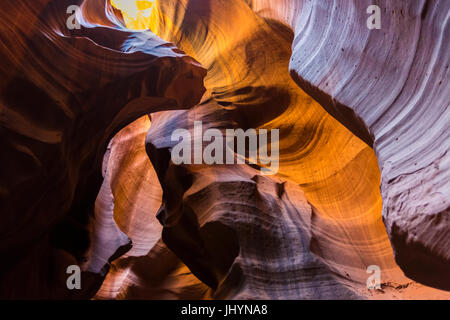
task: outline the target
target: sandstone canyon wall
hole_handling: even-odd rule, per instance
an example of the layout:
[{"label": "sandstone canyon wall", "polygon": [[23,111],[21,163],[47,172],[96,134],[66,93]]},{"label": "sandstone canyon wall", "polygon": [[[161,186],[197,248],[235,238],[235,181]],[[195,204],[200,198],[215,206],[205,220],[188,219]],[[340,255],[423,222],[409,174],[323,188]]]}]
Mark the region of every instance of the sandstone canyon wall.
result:
[{"label": "sandstone canyon wall", "polygon": [[[449,1],[229,0],[154,0],[142,9],[132,1],[7,0],[0,12],[2,69],[0,85],[2,158],[0,176],[1,235],[0,298],[150,299],[450,299],[449,147],[450,100]],[[199,120],[203,130],[210,128],[224,132],[230,128],[279,130],[279,168],[275,175],[261,175],[261,164],[175,164],[171,159],[173,130],[185,129],[194,135]],[[83,272],[82,290],[66,289],[67,265],[81,265]],[[382,8],[382,29],[368,30],[366,8],[373,3]],[[382,272],[381,290],[367,290],[368,266],[379,266]],[[66,8],[78,4],[81,29],[68,30]]]}]

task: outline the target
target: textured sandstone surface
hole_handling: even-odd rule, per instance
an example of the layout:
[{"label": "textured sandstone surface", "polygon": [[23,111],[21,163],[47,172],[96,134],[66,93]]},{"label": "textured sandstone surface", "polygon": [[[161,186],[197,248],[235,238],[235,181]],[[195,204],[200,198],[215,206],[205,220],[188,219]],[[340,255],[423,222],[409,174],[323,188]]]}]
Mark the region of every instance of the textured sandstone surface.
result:
[{"label": "textured sandstone surface", "polygon": [[[80,262],[89,244],[88,224],[95,200],[102,184],[101,165],[108,142],[119,130],[140,116],[159,110],[188,108],[196,103],[204,91],[202,81],[205,71],[197,62],[153,35],[139,34],[137,38],[130,37],[133,33],[97,28],[80,30],[76,35],[69,34],[65,26],[68,1],[6,1],[0,14],[2,41],[0,55],[2,63],[1,74],[1,142],[2,158],[0,191],[2,216],[0,253],[6,263],[1,266],[1,296],[12,298],[62,297],[76,295],[88,297],[95,293],[99,284],[98,277],[88,271],[83,282],[83,292],[73,293],[66,289],[66,266]],[[126,40],[128,44],[125,52],[120,49]],[[109,188],[105,184],[102,190],[107,193]],[[90,38],[82,36],[85,30]],[[107,252],[114,254],[112,246]],[[112,209],[106,204],[104,210]]]},{"label": "textured sandstone surface", "polygon": [[449,44],[450,36],[449,21],[450,3],[446,1],[376,1],[382,9],[382,29],[370,31],[366,26],[365,9],[374,1],[290,1],[278,2],[257,0],[252,2],[255,10],[291,25],[295,33],[290,69],[294,79],[304,90],[323,105],[326,110],[358,136],[374,147],[381,174],[381,194],[383,201],[383,219],[395,253],[396,260],[407,276],[432,286],[450,290],[450,129],[450,90],[449,75],[450,55]]},{"label": "textured sandstone surface", "polygon": [[[158,0],[151,16],[132,20],[124,8],[115,8],[104,0],[77,1],[82,7],[83,29],[70,31],[65,26],[65,9],[75,1],[38,0],[29,5],[22,1],[6,1],[7,11],[0,13],[2,39],[0,96],[1,110],[1,146],[7,160],[2,159],[0,187],[2,222],[0,253],[10,261],[0,267],[0,297],[27,297],[121,299],[385,299],[450,298],[449,291],[449,146],[448,20],[449,4],[444,1],[376,1],[383,9],[383,29],[371,31],[366,27],[368,1],[307,0]],[[170,161],[171,133],[181,127],[192,131],[193,121],[203,121],[204,128],[251,128],[280,129],[280,170],[276,176],[262,176],[257,165],[176,165]],[[65,290],[65,266],[80,263],[83,269],[83,291],[75,293]],[[381,266],[382,290],[369,291],[366,287],[368,265]],[[151,29],[140,33],[129,29]]]},{"label": "textured sandstone surface", "polygon": [[[281,128],[281,163],[280,176],[299,184],[316,213],[310,228],[311,233],[310,250],[334,272],[359,284],[354,287],[358,292],[365,284],[367,266],[373,264],[381,266],[385,281],[383,288],[395,288],[391,298],[403,297],[440,296],[442,292],[418,288],[404,277],[394,262],[391,249],[381,217],[380,177],[375,156],[369,147],[353,136],[304,93],[292,84],[287,72],[292,36],[288,29],[270,20],[260,19],[268,16],[284,22],[291,20],[288,16],[276,16],[269,10],[259,10],[254,3],[252,8],[259,15],[255,15],[240,1],[230,1],[226,5],[213,1],[200,4],[189,1],[178,3],[167,1],[160,4],[160,21],[152,19],[147,22],[155,33],[174,43],[202,63],[209,71],[205,81],[207,91],[201,105],[184,117],[188,119],[219,121],[216,127],[226,127],[227,119],[232,119],[236,127]],[[171,116],[166,116],[163,120],[154,117],[153,125],[163,128],[167,127],[178,128]],[[151,145],[155,144],[153,139],[167,140],[170,132],[153,134],[154,130],[150,130],[148,139]],[[215,108],[213,101],[227,111],[219,116],[213,116],[209,110],[204,116],[205,105],[211,105],[205,109]],[[201,278],[202,272],[215,274],[214,266],[190,267],[203,269],[197,275]],[[167,155],[161,160],[158,152],[150,157],[153,162],[168,164]],[[223,278],[209,275],[207,280],[213,286]],[[296,12],[295,3],[286,3],[287,12]],[[265,47],[264,54],[259,54],[251,48]],[[166,184],[176,183],[176,173]],[[189,257],[184,257],[186,263],[196,265]],[[361,294],[373,297],[366,289]],[[264,113],[252,112],[263,107]],[[189,250],[178,248],[181,255]],[[274,8],[283,12],[278,3]],[[183,215],[172,212],[166,215]],[[235,220],[240,220],[237,211]],[[171,202],[180,200],[169,198]],[[176,251],[176,243],[172,249]]]}]

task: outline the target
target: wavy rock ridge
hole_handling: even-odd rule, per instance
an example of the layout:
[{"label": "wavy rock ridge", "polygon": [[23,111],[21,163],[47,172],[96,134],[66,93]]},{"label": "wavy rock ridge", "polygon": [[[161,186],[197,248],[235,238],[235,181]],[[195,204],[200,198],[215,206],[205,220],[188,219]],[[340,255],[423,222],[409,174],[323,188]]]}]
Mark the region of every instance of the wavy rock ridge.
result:
[{"label": "wavy rock ridge", "polygon": [[[122,128],[142,115],[161,110],[187,108],[195,104],[203,93],[202,78],[206,72],[196,62],[153,35],[139,34],[135,42],[130,32],[102,28],[86,29],[89,38],[83,35],[84,30],[70,35],[67,30],[65,10],[71,3],[67,1],[7,1],[1,13],[2,38],[1,101],[1,147],[2,151],[1,210],[4,216],[0,249],[8,264],[2,265],[1,278],[1,296],[12,298],[60,297],[73,295],[65,286],[66,265],[74,264],[81,259],[89,243],[88,220],[101,183],[101,163],[109,140]],[[88,296],[96,292],[99,281],[92,281],[92,275],[87,274],[81,295]],[[126,52],[119,50],[125,41],[129,44]]]},{"label": "wavy rock ridge", "polygon": [[[273,12],[291,25],[295,31],[293,53],[290,64],[291,73],[299,86],[322,104],[326,110],[358,136],[374,147],[381,173],[381,193],[383,201],[383,219],[395,253],[396,261],[407,276],[429,285],[448,290],[450,286],[450,201],[449,156],[450,142],[449,129],[450,105],[449,74],[450,56],[448,45],[450,37],[449,22],[450,3],[443,1],[403,1],[377,1],[382,9],[382,29],[373,31],[365,27],[365,9],[373,3],[369,1],[353,1],[347,2],[329,1],[325,7],[317,2],[291,1],[285,12],[278,4]],[[271,3],[256,0],[255,6],[263,12]],[[291,12],[300,12],[293,18]],[[328,17],[325,24],[321,16]]]},{"label": "wavy rock ridge", "polygon": [[[402,275],[432,287],[448,290],[449,248],[448,121],[448,31],[448,6],[443,2],[376,1],[383,10],[383,30],[369,31],[365,24],[368,1],[236,0],[222,1],[205,0],[153,1],[151,16],[130,14],[129,8],[102,0],[80,1],[83,29],[70,31],[65,26],[69,1],[38,0],[31,5],[21,1],[9,2],[0,17],[4,41],[0,54],[12,67],[2,68],[1,96],[2,116],[2,147],[9,160],[2,165],[1,195],[2,212],[7,212],[0,250],[10,263],[1,266],[1,297],[26,297],[122,299],[274,299],[449,298],[449,293],[421,285]],[[205,128],[280,129],[280,168],[276,177],[263,177],[254,165],[175,165],[170,161],[171,133],[180,127],[192,131],[194,121],[202,121]],[[65,267],[70,264],[83,265],[83,290],[74,294],[65,288]],[[382,290],[370,291],[366,289],[367,266],[378,265],[382,271]],[[136,32],[129,29],[148,29],[153,32]]]}]

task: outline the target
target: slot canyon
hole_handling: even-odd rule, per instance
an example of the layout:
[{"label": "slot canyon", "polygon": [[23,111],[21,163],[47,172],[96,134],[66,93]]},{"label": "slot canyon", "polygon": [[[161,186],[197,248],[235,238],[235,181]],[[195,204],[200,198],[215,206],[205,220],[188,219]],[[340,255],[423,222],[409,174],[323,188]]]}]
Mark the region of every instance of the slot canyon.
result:
[{"label": "slot canyon", "polygon": [[[196,300],[363,299],[450,299],[450,0],[20,0],[3,0],[0,12],[0,215],[0,299]],[[205,163],[176,163],[173,159],[175,129],[194,135],[200,122],[202,132],[225,133],[228,129],[273,133],[252,151],[279,156],[275,172],[267,175],[267,163],[250,160],[251,147],[242,154],[233,149],[231,156],[249,161]],[[82,284],[75,291],[67,287],[68,266],[80,266]],[[381,29],[369,29],[367,8],[373,4],[381,8]],[[378,288],[368,288],[371,266],[379,269],[381,279]],[[188,149],[194,155],[209,148],[206,139]],[[216,159],[221,145],[216,143]]]}]

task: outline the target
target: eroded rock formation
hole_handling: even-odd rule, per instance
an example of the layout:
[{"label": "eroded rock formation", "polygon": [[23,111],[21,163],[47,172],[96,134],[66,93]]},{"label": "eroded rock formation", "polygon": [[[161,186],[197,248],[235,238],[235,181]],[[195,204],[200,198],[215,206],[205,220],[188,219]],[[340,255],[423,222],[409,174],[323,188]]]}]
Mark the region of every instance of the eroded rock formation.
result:
[{"label": "eroded rock formation", "polygon": [[[68,1],[6,1],[1,11],[2,45],[0,52],[2,62],[1,77],[1,147],[2,151],[1,180],[1,211],[3,215],[0,252],[6,263],[1,265],[1,296],[11,298],[33,298],[50,297],[57,298],[74,295],[66,289],[66,266],[80,262],[89,244],[88,221],[102,183],[101,166],[108,142],[120,129],[142,115],[161,110],[189,108],[198,102],[204,90],[202,83],[205,70],[191,58],[155,36],[142,33],[135,36],[129,32],[102,28],[86,29],[70,34],[66,26],[66,8],[74,2]],[[80,295],[86,297],[93,296],[99,283],[87,275]]]},{"label": "eroded rock formation", "polygon": [[260,11],[263,15],[281,19],[293,27],[295,35],[290,68],[293,77],[302,89],[322,104],[327,111],[363,140],[374,147],[381,173],[381,194],[383,201],[383,219],[395,253],[396,260],[407,276],[427,284],[444,289],[450,289],[450,198],[449,159],[450,139],[449,132],[450,102],[449,71],[450,59],[449,42],[450,38],[449,21],[450,3],[445,1],[376,1],[382,9],[382,30],[369,30],[366,26],[366,9],[374,1],[325,1],[327,5],[304,1],[286,1],[282,6],[269,1],[257,0],[252,2],[256,11]]},{"label": "eroded rock formation", "polygon": [[[1,266],[2,297],[29,297],[121,299],[223,298],[270,299],[450,298],[448,293],[427,286],[448,290],[450,245],[448,157],[449,142],[448,33],[448,5],[443,1],[376,1],[383,10],[383,29],[370,31],[366,26],[368,1],[174,0],[154,1],[150,15],[133,15],[126,6],[104,0],[80,0],[82,29],[69,31],[66,25],[66,8],[74,2],[42,0],[30,4],[8,1],[0,17],[4,42],[0,52],[3,61],[1,89],[2,117],[2,149],[7,157],[2,166],[1,204],[4,217],[1,252],[10,262]],[[280,129],[280,167],[276,176],[262,176],[256,165],[175,165],[170,158],[172,131],[182,128],[193,131],[193,121],[202,121],[205,128]],[[65,267],[71,263],[83,265],[83,289],[79,293],[65,289]],[[366,290],[367,266],[378,265],[382,271],[382,291]],[[129,29],[151,29],[140,33]]]}]

